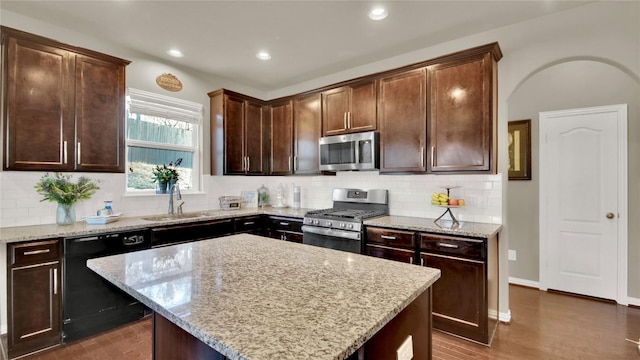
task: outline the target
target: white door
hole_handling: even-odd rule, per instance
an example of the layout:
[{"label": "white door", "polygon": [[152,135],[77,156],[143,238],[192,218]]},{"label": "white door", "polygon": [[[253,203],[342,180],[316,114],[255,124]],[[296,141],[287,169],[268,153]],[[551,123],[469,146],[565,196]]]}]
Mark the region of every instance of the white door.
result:
[{"label": "white door", "polygon": [[[626,212],[626,105],[613,106],[540,113],[540,267],[541,287],[626,302],[626,221],[621,218]],[[621,235],[621,224],[625,227]]]}]

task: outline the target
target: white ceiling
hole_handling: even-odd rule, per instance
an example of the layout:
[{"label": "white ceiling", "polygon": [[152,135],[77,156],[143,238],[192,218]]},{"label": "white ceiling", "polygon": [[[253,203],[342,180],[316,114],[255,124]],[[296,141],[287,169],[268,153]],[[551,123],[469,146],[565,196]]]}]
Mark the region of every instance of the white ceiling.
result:
[{"label": "white ceiling", "polygon": [[[270,91],[440,43],[582,5],[589,1],[556,1],[552,0],[526,1],[347,1],[139,1],[123,0],[101,1],[22,1],[1,0],[0,8],[135,49],[144,53],[240,83],[261,91]],[[366,15],[375,4],[385,5],[390,15],[382,21],[372,21]],[[268,50],[273,57],[268,62],[258,60],[255,55],[259,50]],[[179,48],[185,56],[176,60],[165,53],[172,47]]]}]

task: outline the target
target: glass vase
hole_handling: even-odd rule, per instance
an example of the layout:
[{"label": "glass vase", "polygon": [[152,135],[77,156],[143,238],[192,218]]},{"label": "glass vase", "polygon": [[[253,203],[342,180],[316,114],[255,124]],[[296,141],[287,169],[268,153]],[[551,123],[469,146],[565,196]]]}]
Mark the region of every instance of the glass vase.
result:
[{"label": "glass vase", "polygon": [[76,210],[74,204],[61,204],[59,203],[57,208],[56,217],[56,223],[59,225],[70,225],[76,223]]}]

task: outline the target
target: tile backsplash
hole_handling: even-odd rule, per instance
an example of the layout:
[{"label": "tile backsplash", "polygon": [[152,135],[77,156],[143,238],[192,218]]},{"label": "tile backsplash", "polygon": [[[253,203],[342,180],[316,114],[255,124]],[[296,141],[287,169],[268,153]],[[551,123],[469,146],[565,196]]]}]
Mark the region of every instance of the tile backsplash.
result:
[{"label": "tile backsplash", "polygon": [[[241,191],[255,190],[263,184],[269,189],[271,201],[274,202],[278,185],[282,183],[287,204],[291,205],[293,184],[301,187],[301,207],[306,208],[326,208],[332,206],[331,193],[335,187],[368,189],[377,188],[389,190],[390,215],[432,218],[440,216],[445,210],[430,204],[431,192],[447,192],[440,187],[447,185],[456,185],[461,187],[451,190],[452,197],[466,199],[464,208],[451,209],[459,220],[500,224],[502,220],[502,175],[381,175],[374,171],[361,172],[340,172],[333,176],[203,176],[203,192],[183,195],[184,212],[219,209],[218,197],[224,195],[239,195]],[[0,172],[0,227],[24,226],[55,223],[56,204],[51,202],[40,202],[41,197],[35,190],[33,186],[44,173],[40,172]],[[76,203],[77,220],[86,215],[94,215],[102,206],[106,196],[112,197],[114,212],[121,212],[126,216],[161,214],[167,211],[169,195],[125,195],[125,174],[98,174],[84,173],[88,177],[101,179],[100,190],[90,199]]]}]

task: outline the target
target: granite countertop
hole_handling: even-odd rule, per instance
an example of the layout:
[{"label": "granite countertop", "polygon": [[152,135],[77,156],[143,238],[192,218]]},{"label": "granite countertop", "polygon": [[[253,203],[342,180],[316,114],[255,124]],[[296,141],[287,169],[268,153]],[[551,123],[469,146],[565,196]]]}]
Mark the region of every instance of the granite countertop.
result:
[{"label": "granite countertop", "polygon": [[[139,229],[167,225],[224,219],[263,214],[278,216],[294,217],[302,219],[305,213],[311,209],[295,209],[289,208],[279,209],[268,207],[264,209],[250,208],[224,211],[219,209],[185,213],[181,215],[169,215],[165,214],[134,217],[123,217],[114,222],[102,225],[89,225],[83,221],[79,221],[72,225],[60,226],[56,224],[38,225],[0,228],[0,243],[9,243],[13,242],[37,240],[51,238],[77,236]],[[151,218],[154,220],[148,220],[144,218]]]},{"label": "granite countertop", "polygon": [[502,229],[502,225],[498,224],[493,224],[469,222],[460,221],[459,225],[454,225],[451,220],[440,220],[434,224],[435,219],[398,216],[386,216],[364,221],[364,225],[389,228],[403,230],[420,231],[425,232],[481,238],[490,238],[497,234]]},{"label": "granite countertop", "polygon": [[232,360],[245,359],[259,360],[264,359],[295,360],[303,358],[322,360],[344,359],[355,351],[440,277],[439,270],[350,253],[271,239],[249,234],[231,236],[89,260],[89,267],[169,320]]}]

